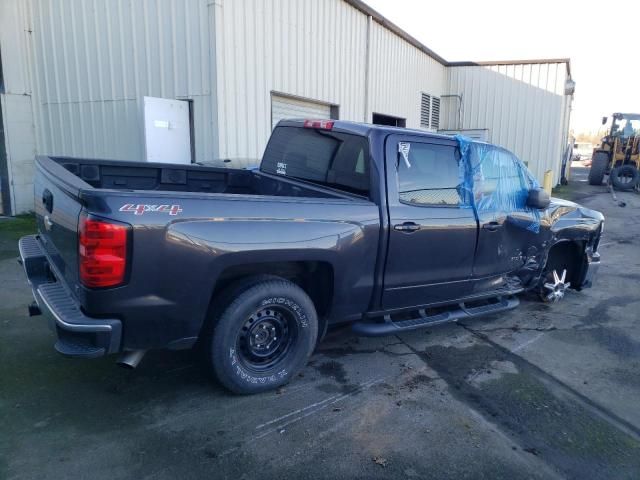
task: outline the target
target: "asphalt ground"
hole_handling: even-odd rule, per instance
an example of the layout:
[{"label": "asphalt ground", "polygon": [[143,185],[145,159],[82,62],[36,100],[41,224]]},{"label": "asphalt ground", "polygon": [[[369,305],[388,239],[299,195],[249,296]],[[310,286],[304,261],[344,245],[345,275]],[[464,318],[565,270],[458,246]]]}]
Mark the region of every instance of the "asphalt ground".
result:
[{"label": "asphalt ground", "polygon": [[605,213],[605,232],[599,248],[604,261],[594,288],[568,294],[561,303],[549,306],[528,295],[521,298],[521,307],[508,313],[379,339],[354,337],[347,328],[330,332],[300,376],[279,391],[244,397],[231,395],[210,379],[192,352],[150,352],[136,371],[116,368],[113,358],[84,361],[63,358],[53,351],[53,337],[42,317],[28,318],[26,308],[32,297],[23,273],[10,252],[10,244],[19,230],[11,220],[0,220],[0,247],[8,251],[0,260],[0,479],[143,479],[422,478],[455,479],[640,478],[640,327],[638,322],[640,273],[640,194],[618,193],[626,208],[617,205],[604,187],[587,186],[585,169],[573,168],[571,185],[561,188],[559,194]]}]

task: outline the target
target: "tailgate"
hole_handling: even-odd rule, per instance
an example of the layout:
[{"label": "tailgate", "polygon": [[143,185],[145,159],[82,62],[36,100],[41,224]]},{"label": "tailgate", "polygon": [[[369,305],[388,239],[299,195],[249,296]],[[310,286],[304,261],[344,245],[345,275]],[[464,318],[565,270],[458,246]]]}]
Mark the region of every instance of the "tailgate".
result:
[{"label": "tailgate", "polygon": [[36,161],[36,172],[34,180],[34,187],[36,219],[42,245],[55,267],[72,289],[78,283],[78,221],[82,206],[78,199],[78,182],[83,182],[70,172],[46,157],[38,157]]}]

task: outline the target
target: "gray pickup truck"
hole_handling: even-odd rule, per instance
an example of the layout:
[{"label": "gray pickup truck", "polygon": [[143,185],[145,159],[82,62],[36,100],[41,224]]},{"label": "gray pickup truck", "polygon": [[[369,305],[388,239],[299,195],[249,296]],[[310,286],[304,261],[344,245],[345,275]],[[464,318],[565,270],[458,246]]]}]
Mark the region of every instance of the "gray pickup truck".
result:
[{"label": "gray pickup truck", "polygon": [[600,260],[597,248],[603,226],[603,215],[570,202],[550,198],[539,188],[522,162],[501,147],[428,132],[338,121],[294,120],[280,122],[273,132],[258,169],[227,169],[198,164],[182,165],[39,156],[36,161],[35,202],[39,233],[19,240],[20,256],[35,297],[29,313],[46,315],[57,337],[56,350],[67,356],[89,358],[118,353],[121,363],[134,367],[148,349],[200,347],[217,380],[236,393],[255,393],[287,383],[303,366],[330,325],[349,322],[359,335],[384,335],[507,310],[518,306],[517,293],[532,289],[546,301],[560,300],[569,286],[577,290],[590,285]]}]

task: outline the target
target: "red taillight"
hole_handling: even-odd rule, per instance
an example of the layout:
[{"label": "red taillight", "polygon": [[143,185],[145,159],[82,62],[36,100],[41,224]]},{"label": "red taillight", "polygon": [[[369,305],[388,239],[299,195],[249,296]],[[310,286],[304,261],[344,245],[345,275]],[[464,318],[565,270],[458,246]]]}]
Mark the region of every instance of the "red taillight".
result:
[{"label": "red taillight", "polygon": [[122,224],[118,224],[92,218],[82,215],[79,224],[79,268],[80,280],[86,287],[111,287],[116,286],[124,282],[126,270],[128,233],[131,228]]},{"label": "red taillight", "polygon": [[316,128],[321,129],[330,130],[332,129],[334,125],[334,121],[328,120],[305,120],[303,126],[306,128]]}]

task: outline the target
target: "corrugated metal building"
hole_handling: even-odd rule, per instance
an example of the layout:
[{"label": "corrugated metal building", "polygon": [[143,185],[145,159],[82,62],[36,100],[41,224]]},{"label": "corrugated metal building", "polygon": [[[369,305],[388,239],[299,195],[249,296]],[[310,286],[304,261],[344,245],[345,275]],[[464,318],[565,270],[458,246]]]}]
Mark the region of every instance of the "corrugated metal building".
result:
[{"label": "corrugated metal building", "polygon": [[550,169],[558,181],[561,154],[567,139],[571,94],[566,88],[571,79],[568,60],[485,63],[449,63],[358,0],[4,0],[0,3],[1,109],[0,174],[4,214],[31,210],[33,160],[35,153],[130,160],[145,160],[144,96],[188,101],[192,162],[231,157],[231,165],[243,166],[260,157],[275,122],[284,117],[322,117],[390,124],[432,130],[463,131],[481,135],[516,152],[540,179]]}]

